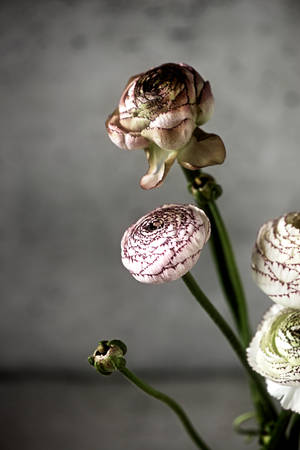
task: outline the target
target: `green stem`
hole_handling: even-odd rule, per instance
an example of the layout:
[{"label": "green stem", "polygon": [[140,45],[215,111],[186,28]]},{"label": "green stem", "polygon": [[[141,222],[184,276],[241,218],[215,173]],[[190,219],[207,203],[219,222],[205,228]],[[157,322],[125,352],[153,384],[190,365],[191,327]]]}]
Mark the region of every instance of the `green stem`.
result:
[{"label": "green stem", "polygon": [[[212,230],[210,241],[211,248],[222,288],[243,344],[246,348],[250,341],[251,335],[246,303],[245,296],[237,266],[230,241],[226,228],[214,199],[204,199],[199,190],[195,190],[191,191],[198,206],[202,208],[210,219]],[[190,183],[193,183],[195,179],[195,172],[183,168],[185,176]]]},{"label": "green stem", "polygon": [[276,419],[277,415],[272,403],[268,395],[265,387],[256,373],[252,370],[247,361],[244,348],[228,324],[217,310],[203,292],[189,271],[182,278],[188,288],[195,298],[215,323],[226,338],[235,352],[250,378],[255,385],[258,396],[259,395],[261,403],[264,409],[264,420],[272,420]]},{"label": "green stem", "polygon": [[227,231],[215,201],[210,201],[206,206],[205,210],[212,224],[212,236],[210,243],[214,257],[215,263],[218,269],[219,278],[225,295],[233,313],[233,317],[236,315],[237,326],[242,342],[246,348],[249,343],[251,338],[251,334],[246,303],[244,291],[242,285],[232,249]]},{"label": "green stem", "polygon": [[300,415],[295,413],[294,413],[292,418],[291,421],[291,425],[288,443],[288,446],[289,450],[298,450],[300,441]]},{"label": "green stem", "polygon": [[[189,189],[193,196],[197,205],[205,211],[210,220],[212,229],[211,237],[209,241],[222,288],[241,340],[245,349],[250,341],[251,333],[248,316],[245,296],[228,234],[220,213],[214,199],[216,197],[214,188],[218,186],[220,196],[221,189],[209,175],[201,174],[201,170],[195,171],[191,171],[183,168],[183,171],[189,183]],[[250,388],[253,401],[260,422],[264,423],[264,408],[260,401],[260,397],[254,382],[250,380]],[[205,179],[209,181],[204,186],[195,182],[198,180],[205,183]]]},{"label": "green stem", "polygon": [[185,412],[182,408],[177,402],[167,395],[153,388],[141,380],[133,373],[125,367],[122,366],[117,368],[123,375],[139,388],[149,395],[159,400],[164,403],[172,409],[179,419],[183,425],[186,431],[195,444],[199,449],[206,450],[211,450],[196,431],[188,417]]},{"label": "green stem", "polygon": [[260,434],[260,431],[257,429],[249,429],[251,428],[246,429],[242,427],[243,424],[248,421],[256,418],[256,413],[252,411],[251,412],[247,412],[242,414],[236,418],[233,422],[233,427],[236,432],[240,434],[247,435],[248,437],[252,436],[256,436]]},{"label": "green stem", "polygon": [[[287,410],[282,410],[279,416],[278,420],[272,433],[270,441],[268,443],[264,448],[266,450],[279,450],[283,448],[285,443],[286,443],[285,436],[285,431],[287,427],[289,421],[292,415],[292,412]],[[291,449],[289,448],[291,447],[286,447],[287,448]]]}]

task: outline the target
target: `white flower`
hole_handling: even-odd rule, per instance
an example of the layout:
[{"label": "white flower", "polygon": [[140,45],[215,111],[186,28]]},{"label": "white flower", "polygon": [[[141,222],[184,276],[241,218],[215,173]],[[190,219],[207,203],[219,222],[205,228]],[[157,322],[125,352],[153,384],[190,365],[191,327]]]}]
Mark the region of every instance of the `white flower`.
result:
[{"label": "white flower", "polygon": [[273,305],[266,313],[258,329],[247,350],[248,362],[255,371],[266,378],[267,387],[270,394],[281,401],[282,407],[300,413],[300,311],[290,308],[286,308],[280,305]]},{"label": "white flower", "polygon": [[210,236],[210,221],[202,210],[193,205],[167,204],[152,211],[141,218],[127,229],[123,236],[121,243],[121,255],[123,264],[137,280],[146,283],[158,284],[178,279],[190,270],[198,260],[201,251]]},{"label": "white flower", "polygon": [[261,289],[274,301],[284,306],[295,308],[300,308],[300,212],[294,212],[268,222],[261,227],[258,233],[255,246],[252,255],[252,267],[254,280]]}]

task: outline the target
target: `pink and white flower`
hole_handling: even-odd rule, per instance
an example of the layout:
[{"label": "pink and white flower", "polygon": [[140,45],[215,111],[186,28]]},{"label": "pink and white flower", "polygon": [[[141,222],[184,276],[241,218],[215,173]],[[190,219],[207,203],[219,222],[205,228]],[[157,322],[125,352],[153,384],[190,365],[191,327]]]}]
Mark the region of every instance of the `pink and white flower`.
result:
[{"label": "pink and white flower", "polygon": [[257,285],[274,301],[284,306],[295,308],[300,308],[300,212],[292,212],[264,224],[259,230],[252,256],[252,267],[253,277]]},{"label": "pink and white flower", "polygon": [[121,256],[123,264],[139,282],[158,284],[178,279],[189,271],[197,261],[204,245],[210,237],[210,222],[204,211],[193,205],[167,204],[152,211],[138,220],[125,231],[121,243]]},{"label": "pink and white flower", "polygon": [[225,157],[225,148],[221,139],[216,134],[208,134],[197,127],[208,121],[213,114],[214,102],[209,82],[204,80],[192,67],[182,63],[178,64],[167,63],[130,78],[121,97],[118,107],[106,121],[107,132],[112,142],[121,148],[129,150],[141,149],[145,150],[149,165],[148,171],[139,184],[145,189],[149,189],[160,186],[176,158],[183,167],[193,170],[214,164],[219,164],[223,162]]}]

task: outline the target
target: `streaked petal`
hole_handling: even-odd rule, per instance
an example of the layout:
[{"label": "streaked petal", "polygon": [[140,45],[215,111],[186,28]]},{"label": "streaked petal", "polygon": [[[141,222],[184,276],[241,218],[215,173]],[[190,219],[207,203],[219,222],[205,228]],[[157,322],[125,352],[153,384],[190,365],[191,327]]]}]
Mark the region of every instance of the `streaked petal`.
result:
[{"label": "streaked petal", "polygon": [[120,148],[129,150],[142,149],[148,146],[149,144],[148,140],[142,136],[139,132],[129,132],[122,127],[119,122],[118,112],[117,110],[106,120],[106,126],[108,134],[112,142]]},{"label": "streaked petal", "polygon": [[298,221],[300,220],[300,213],[294,212],[282,216],[276,219],[269,221],[262,225],[258,233],[252,255],[252,263],[251,265],[253,278],[257,285],[273,300],[285,306],[300,309],[300,226]]},{"label": "streaked petal", "polygon": [[187,144],[191,138],[193,132],[195,127],[194,121],[190,119],[185,119],[172,129],[166,128],[152,127],[152,124],[141,132],[142,136],[154,142],[158,146],[167,150],[177,150],[181,148]]},{"label": "streaked petal", "polygon": [[204,211],[192,205],[169,204],[158,208],[142,217],[125,231],[121,243],[121,256],[123,264],[138,281],[145,283],[159,284],[177,279],[189,271],[197,261],[204,246],[210,236],[210,223]]},{"label": "streaked petal", "polygon": [[155,120],[151,121],[150,128],[163,128],[170,129],[180,124],[183,120],[188,119],[194,120],[196,105],[184,105],[182,106],[157,115]]}]

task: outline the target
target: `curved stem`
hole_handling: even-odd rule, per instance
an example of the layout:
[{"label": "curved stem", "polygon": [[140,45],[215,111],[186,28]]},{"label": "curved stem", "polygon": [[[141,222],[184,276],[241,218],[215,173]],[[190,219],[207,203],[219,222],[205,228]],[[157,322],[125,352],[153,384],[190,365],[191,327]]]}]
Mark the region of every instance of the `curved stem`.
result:
[{"label": "curved stem", "polygon": [[177,416],[183,425],[186,431],[195,444],[199,449],[206,450],[211,450],[196,431],[188,417],[185,412],[182,408],[177,402],[167,395],[153,388],[138,378],[135,374],[125,367],[120,366],[118,369],[123,375],[139,388],[149,395],[161,401],[171,408]]},{"label": "curved stem", "polygon": [[239,434],[247,435],[248,437],[252,436],[256,436],[260,434],[260,431],[257,429],[248,429],[242,428],[242,424],[256,418],[256,413],[252,411],[251,412],[247,412],[242,414],[236,418],[233,422],[233,427],[235,431]]},{"label": "curved stem", "polygon": [[[248,317],[246,301],[236,262],[228,234],[220,213],[214,199],[214,190],[217,186],[219,193],[223,190],[216,184],[213,178],[206,174],[202,174],[200,170],[196,171],[192,171],[182,168],[185,175],[189,183],[189,190],[192,194],[198,206],[204,210],[210,220],[212,229],[211,237],[209,241],[211,249],[224,295],[230,310],[244,348],[246,348],[251,339],[251,331]],[[250,379],[250,389],[257,416],[261,424],[265,422],[263,405],[255,383]],[[271,401],[269,396],[266,391],[266,397]],[[204,180],[204,186],[200,183]],[[211,182],[205,183],[205,179]]]},{"label": "curved stem", "polygon": [[189,271],[182,278],[188,288],[195,298],[215,323],[226,338],[235,352],[246,371],[248,375],[255,385],[256,389],[261,401],[261,403],[264,409],[264,419],[272,420],[276,419],[277,415],[272,403],[268,395],[265,387],[262,383],[260,379],[250,367],[246,358],[245,351],[238,339],[228,324],[217,310],[203,292]]}]

